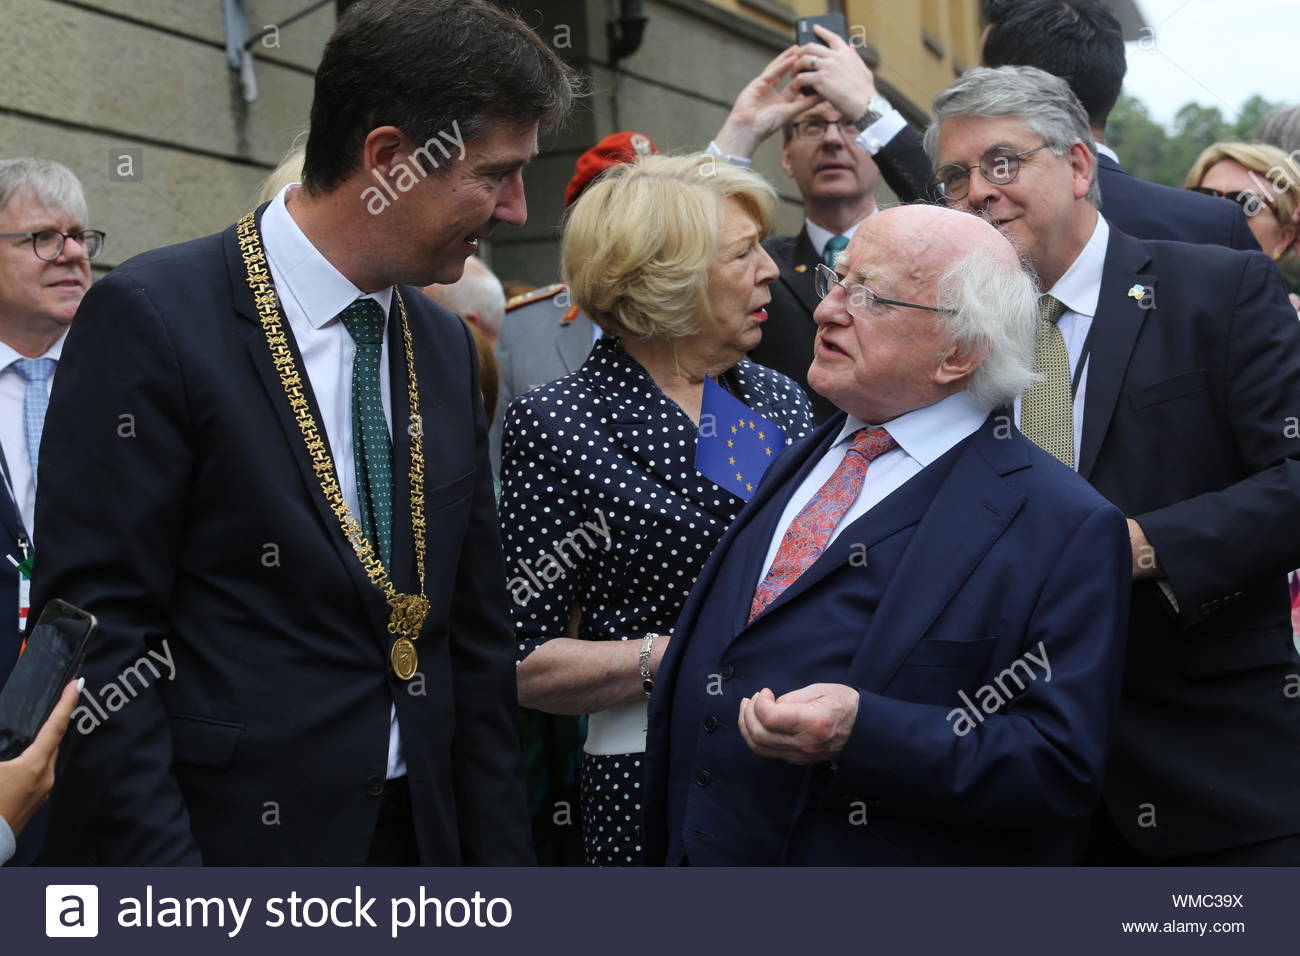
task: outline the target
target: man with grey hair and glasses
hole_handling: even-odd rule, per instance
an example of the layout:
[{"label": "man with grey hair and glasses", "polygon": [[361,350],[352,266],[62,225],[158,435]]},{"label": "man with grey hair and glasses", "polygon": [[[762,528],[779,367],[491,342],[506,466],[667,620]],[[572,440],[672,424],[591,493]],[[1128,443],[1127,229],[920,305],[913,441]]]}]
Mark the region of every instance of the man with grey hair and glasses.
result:
[{"label": "man with grey hair and glasses", "polygon": [[1009,238],[1037,273],[1042,295],[1034,365],[1041,378],[1015,401],[1020,431],[1074,469],[1128,516],[1133,605],[1124,693],[1103,795],[1084,860],[1099,863],[1239,864],[1300,863],[1300,707],[1284,691],[1300,664],[1291,636],[1286,572],[1300,564],[1300,538],[1283,530],[1300,527],[1300,362],[1300,330],[1272,262],[1258,252],[1130,237],[1097,214],[1096,150],[1084,110],[1063,80],[1031,67],[971,70],[936,98],[926,146],[937,167],[934,182],[952,207],[979,215]]},{"label": "man with grey hair and glasses", "polygon": [[[0,159],[0,543],[5,557],[0,562],[0,609],[8,619],[0,627],[0,687],[4,684],[19,655],[30,604],[29,585],[36,541],[33,534],[38,454],[48,400],[68,327],[90,283],[90,262],[103,250],[104,232],[86,229],[89,216],[81,182],[67,167],[50,159],[24,158]],[[18,846],[14,863],[31,863],[39,844],[44,815],[36,816]]]},{"label": "man with grey hair and glasses", "polygon": [[17,659],[28,602],[26,582],[31,565],[38,452],[46,407],[67,329],[90,283],[90,262],[103,250],[104,232],[87,229],[88,211],[81,183],[67,167],[51,160],[31,158],[0,159],[0,527],[7,559],[0,563],[0,584],[6,592],[9,621],[18,623],[15,633],[0,629],[0,685]]},{"label": "man with grey hair and glasses", "polygon": [[1015,431],[1002,408],[1030,381],[1037,291],[1011,246],[984,222],[949,210],[919,205],[887,209],[863,223],[832,268],[816,266],[817,332],[809,383],[841,409],[814,434],[779,457],[709,558],[679,618],[651,699],[647,777],[647,860],[672,865],[865,865],[1060,864],[1071,860],[1074,829],[1095,807],[1120,681],[1129,592],[1127,544],[1122,515],[1084,482]]}]

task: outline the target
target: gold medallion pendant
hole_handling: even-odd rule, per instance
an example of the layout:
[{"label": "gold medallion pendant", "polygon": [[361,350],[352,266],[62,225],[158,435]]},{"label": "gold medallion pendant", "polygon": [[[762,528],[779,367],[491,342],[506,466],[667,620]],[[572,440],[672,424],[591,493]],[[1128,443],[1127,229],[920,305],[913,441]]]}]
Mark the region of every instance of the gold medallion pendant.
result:
[{"label": "gold medallion pendant", "polygon": [[[237,235],[246,272],[246,278],[278,376],[306,447],[323,494],[369,580],[384,594],[391,611],[387,631],[399,637],[390,650],[390,661],[395,675],[403,680],[411,680],[418,668],[418,656],[414,642],[419,637],[430,606],[425,594],[425,537],[424,464],[422,428],[411,429],[409,477],[410,511],[419,586],[419,594],[398,593],[386,569],[343,498],[330,452],[303,394],[304,379],[298,369],[286,332],[254,217],[251,211],[237,223]],[[394,287],[406,359],[409,421],[419,423],[419,393],[409,321],[400,292]]]},{"label": "gold medallion pendant", "polygon": [[414,643],[406,637],[401,637],[393,644],[390,654],[391,663],[395,674],[402,680],[410,680],[419,668],[418,655]]}]

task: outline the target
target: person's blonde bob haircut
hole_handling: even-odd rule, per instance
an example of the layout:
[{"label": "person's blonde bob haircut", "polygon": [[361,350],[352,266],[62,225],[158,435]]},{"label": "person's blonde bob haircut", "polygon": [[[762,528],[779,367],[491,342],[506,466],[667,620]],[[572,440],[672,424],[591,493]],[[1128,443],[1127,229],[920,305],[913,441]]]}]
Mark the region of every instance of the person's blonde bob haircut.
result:
[{"label": "person's blonde bob haircut", "polygon": [[1209,170],[1224,159],[1234,161],[1254,173],[1258,181],[1258,191],[1275,205],[1277,219],[1284,225],[1289,224],[1293,214],[1300,202],[1300,172],[1287,154],[1277,147],[1264,143],[1218,142],[1205,149],[1197,158],[1187,176],[1185,186],[1189,188],[1200,186]]},{"label": "person's blonde bob haircut", "polygon": [[716,321],[708,302],[708,271],[719,255],[719,238],[724,205],[729,198],[737,201],[758,225],[761,239],[770,231],[776,199],[775,190],[758,174],[704,153],[675,156],[651,155],[609,169],[590,185],[568,212],[562,242],[563,276],[573,301],[607,333],[648,338],[676,339],[709,330]]}]

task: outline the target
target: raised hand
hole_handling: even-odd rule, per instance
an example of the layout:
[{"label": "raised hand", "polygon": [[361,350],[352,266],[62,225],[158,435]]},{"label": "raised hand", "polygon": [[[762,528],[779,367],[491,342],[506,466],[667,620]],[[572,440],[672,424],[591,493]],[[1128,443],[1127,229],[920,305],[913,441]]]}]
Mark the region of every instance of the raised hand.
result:
[{"label": "raised hand", "polygon": [[747,84],[738,96],[726,121],[713,140],[724,154],[747,158],[751,157],[761,143],[797,115],[820,102],[820,96],[800,94],[798,85],[792,83],[781,89],[781,80],[793,71],[800,47],[791,46],[775,57],[754,80]]}]

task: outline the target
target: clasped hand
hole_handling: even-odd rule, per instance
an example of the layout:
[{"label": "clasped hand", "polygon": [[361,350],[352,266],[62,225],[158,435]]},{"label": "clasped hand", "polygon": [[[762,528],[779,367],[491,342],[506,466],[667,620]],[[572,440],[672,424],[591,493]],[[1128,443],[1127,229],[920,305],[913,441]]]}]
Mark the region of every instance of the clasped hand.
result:
[{"label": "clasped hand", "polygon": [[792,691],[777,698],[770,689],[764,689],[740,703],[738,724],[742,737],[753,752],[760,756],[781,759],[799,766],[834,760],[841,756],[852,733],[861,697],[855,688],[839,684],[817,683]]}]

